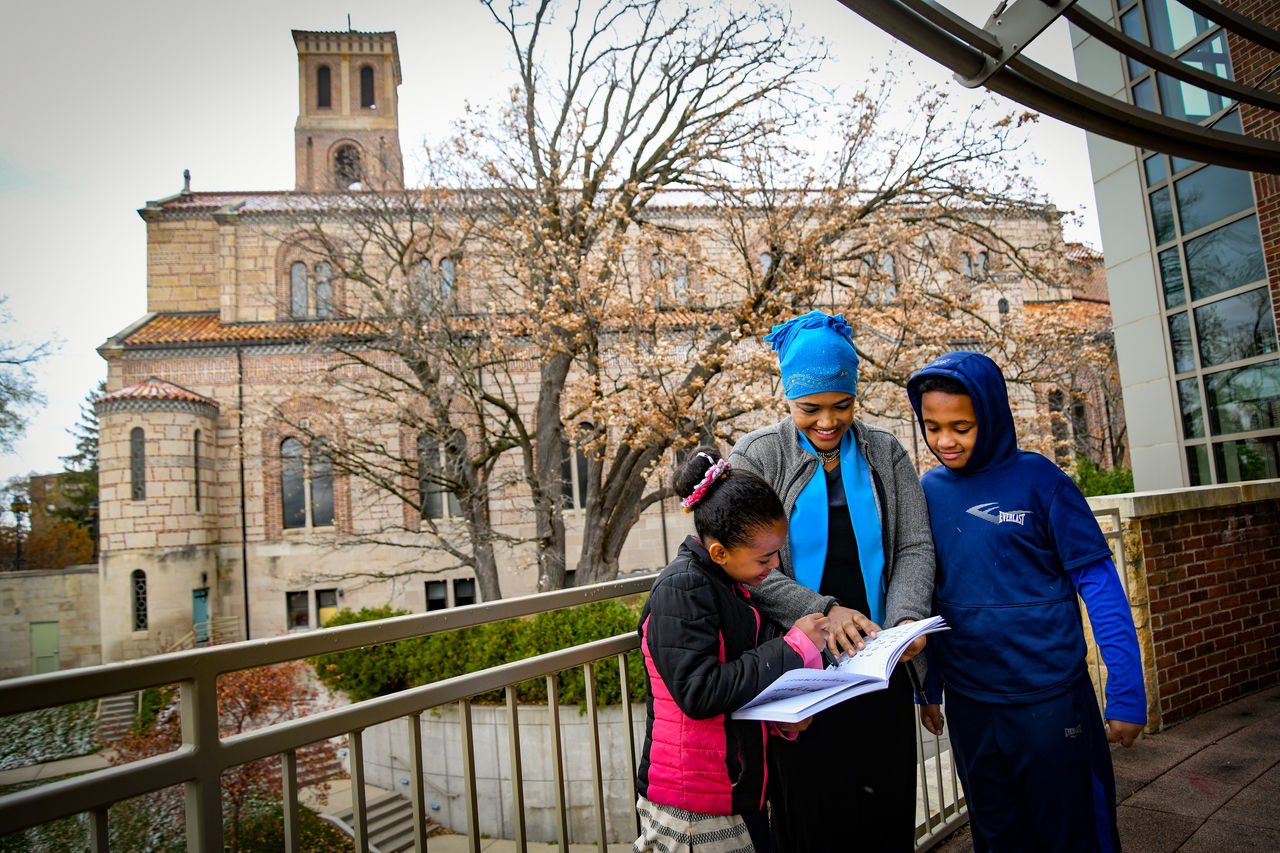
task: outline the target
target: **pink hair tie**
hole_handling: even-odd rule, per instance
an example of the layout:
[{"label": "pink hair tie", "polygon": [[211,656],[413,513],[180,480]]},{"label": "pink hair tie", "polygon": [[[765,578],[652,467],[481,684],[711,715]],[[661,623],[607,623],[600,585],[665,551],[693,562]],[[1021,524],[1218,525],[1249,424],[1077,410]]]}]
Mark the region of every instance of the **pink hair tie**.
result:
[{"label": "pink hair tie", "polygon": [[696,505],[703,499],[711,485],[729,471],[730,465],[727,459],[720,459],[712,464],[697,487],[692,491],[690,495],[682,500],[682,505],[684,512],[691,512]]}]

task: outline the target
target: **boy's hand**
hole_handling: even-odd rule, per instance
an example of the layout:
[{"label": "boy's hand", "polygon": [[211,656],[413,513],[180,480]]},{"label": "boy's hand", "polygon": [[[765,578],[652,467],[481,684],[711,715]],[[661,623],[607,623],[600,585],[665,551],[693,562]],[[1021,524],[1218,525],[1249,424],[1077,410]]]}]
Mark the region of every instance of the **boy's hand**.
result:
[{"label": "boy's hand", "polygon": [[828,629],[827,646],[832,655],[838,658],[842,650],[852,656],[860,649],[865,648],[865,641],[863,635],[874,637],[881,628],[860,612],[846,607],[835,605],[828,612]]},{"label": "boy's hand", "polygon": [[794,623],[794,627],[800,629],[813,643],[816,648],[820,650],[828,643],[827,635],[829,618],[818,613],[813,613],[800,618]]},{"label": "boy's hand", "polygon": [[780,731],[787,732],[802,732],[808,728],[812,721],[812,716],[795,723],[779,722],[773,723]]},{"label": "boy's hand", "polygon": [[941,736],[945,726],[945,721],[939,704],[926,704],[921,707],[921,719],[926,729],[936,736]]},{"label": "boy's hand", "polygon": [[1108,741],[1115,743],[1120,743],[1126,748],[1131,747],[1144,727],[1140,724],[1114,720],[1107,720],[1107,729]]}]

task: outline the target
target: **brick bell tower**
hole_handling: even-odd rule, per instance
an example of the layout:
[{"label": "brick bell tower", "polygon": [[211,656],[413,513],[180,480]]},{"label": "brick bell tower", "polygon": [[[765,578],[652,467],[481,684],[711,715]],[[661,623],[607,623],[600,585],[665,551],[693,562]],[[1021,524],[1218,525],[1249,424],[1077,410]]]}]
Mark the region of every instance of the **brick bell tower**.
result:
[{"label": "brick bell tower", "polygon": [[295,129],[296,190],[313,192],[354,189],[383,190],[403,187],[403,168],[398,127],[398,86],[402,80],[395,32],[372,33],[353,31],[325,32],[293,30],[299,65],[299,113]]}]

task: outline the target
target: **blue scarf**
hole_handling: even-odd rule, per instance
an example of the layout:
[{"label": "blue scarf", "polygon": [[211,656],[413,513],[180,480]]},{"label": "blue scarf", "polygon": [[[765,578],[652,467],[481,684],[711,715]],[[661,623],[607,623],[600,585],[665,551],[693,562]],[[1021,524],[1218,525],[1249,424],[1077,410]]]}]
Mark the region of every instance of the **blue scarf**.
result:
[{"label": "blue scarf", "polygon": [[[883,626],[885,599],[881,584],[884,567],[883,543],[878,510],[869,466],[856,445],[853,429],[849,428],[840,444],[840,471],[856,542],[872,621]],[[829,518],[826,480],[819,460],[819,467],[797,498],[789,520],[790,549],[795,580],[816,592],[820,587],[826,560]],[[804,434],[797,432],[801,447],[816,456],[816,450]]]}]

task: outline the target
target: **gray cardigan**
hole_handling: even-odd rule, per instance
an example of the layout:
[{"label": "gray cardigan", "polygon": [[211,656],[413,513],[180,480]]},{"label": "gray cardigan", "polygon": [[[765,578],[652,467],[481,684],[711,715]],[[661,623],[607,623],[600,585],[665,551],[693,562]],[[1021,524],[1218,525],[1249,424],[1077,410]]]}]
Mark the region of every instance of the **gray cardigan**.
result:
[{"label": "gray cardigan", "polygon": [[[906,619],[922,619],[930,616],[934,589],[935,555],[926,500],[913,464],[894,434],[854,419],[852,427],[856,441],[871,470],[881,525],[886,563],[881,581],[886,587],[886,628]],[[758,474],[775,488],[789,517],[799,494],[819,468],[818,458],[802,449],[791,417],[774,425],[754,431],[740,439],[729,456],[731,466]],[[797,619],[809,613],[825,613],[835,601],[795,582],[788,542],[781,552],[781,571],[772,572],[765,582],[752,590],[752,603],[784,631]]]}]

